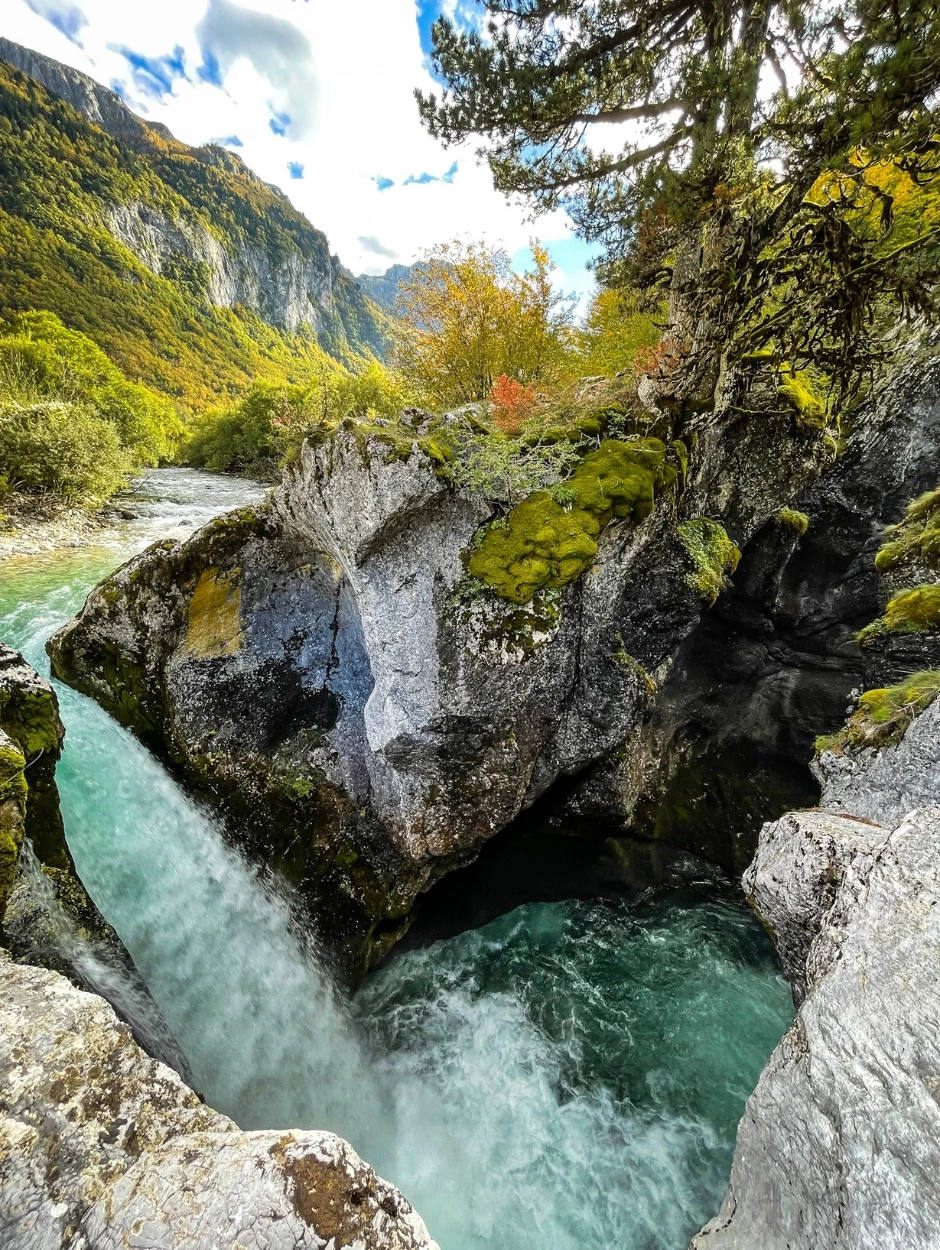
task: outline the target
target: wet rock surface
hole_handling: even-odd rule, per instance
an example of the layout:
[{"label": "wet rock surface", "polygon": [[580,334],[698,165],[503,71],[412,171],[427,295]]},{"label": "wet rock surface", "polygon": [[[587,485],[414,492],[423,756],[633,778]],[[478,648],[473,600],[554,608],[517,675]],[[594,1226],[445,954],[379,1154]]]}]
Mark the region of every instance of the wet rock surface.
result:
[{"label": "wet rock surface", "polygon": [[940,808],[936,801],[940,763],[936,701],[915,718],[898,744],[843,754],[825,753],[817,767],[823,786],[823,810],[792,813],[763,827],[756,858],[744,876],[745,889],[776,943],[799,1006],[795,1023],[770,1058],[740,1124],[729,1193],[720,1213],[693,1242],[694,1250],[868,1250],[926,1250],[937,1245],[940,1210],[936,1179],[940,1156],[940,1047],[935,1023],[940,1012]]},{"label": "wet rock surface", "polygon": [[111,1250],[137,1243],[168,1250],[183,1244],[196,1250],[239,1244],[317,1250],[437,1250],[421,1220],[397,1190],[376,1176],[344,1141],[326,1132],[240,1132],[231,1121],[208,1108],[174,1071],[143,1053],[103,999],[80,991],[56,973],[13,963],[0,951],[0,1243],[10,1250]]}]

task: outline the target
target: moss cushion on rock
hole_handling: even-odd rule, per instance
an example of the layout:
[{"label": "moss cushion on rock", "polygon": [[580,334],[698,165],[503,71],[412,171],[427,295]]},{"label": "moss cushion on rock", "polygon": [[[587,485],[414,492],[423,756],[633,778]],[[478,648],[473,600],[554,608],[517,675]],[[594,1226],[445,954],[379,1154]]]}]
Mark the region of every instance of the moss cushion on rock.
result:
[{"label": "moss cushion on rock", "polygon": [[940,584],[927,584],[900,591],[890,599],[882,616],[861,630],[856,636],[858,643],[864,647],[887,634],[901,634],[922,633],[940,627]]},{"label": "moss cushion on rock", "polygon": [[658,493],[675,482],[679,474],[679,459],[658,438],[629,441],[610,439],[583,459],[566,484],[566,503],[559,503],[549,490],[537,491],[511,510],[504,520],[489,526],[468,564],[468,571],[502,597],[516,603],[526,603],[542,588],[558,589],[577,579],[595,560],[598,534],[615,518],[639,523],[652,513]]},{"label": "moss cushion on rock", "polygon": [[880,747],[899,741],[912,721],[940,695],[940,670],[929,670],[910,675],[905,681],[895,686],[867,691],[860,696],[857,708],[841,731],[835,735],[818,738],[816,742],[816,752],[833,751],[840,755],[845,750]]},{"label": "moss cushion on rock", "polygon": [[904,563],[915,562],[925,565],[929,568],[940,568],[940,487],[923,494],[909,504],[901,521],[888,529],[886,536],[888,540],[879,551],[875,559],[876,568],[881,573],[885,573]]},{"label": "moss cushion on rock", "polygon": [[728,578],[736,569],[741,557],[741,551],[732,541],[722,525],[708,517],[697,517],[678,526],[679,535],[694,564],[694,570],[688,580],[691,587],[710,606],[716,601]]}]

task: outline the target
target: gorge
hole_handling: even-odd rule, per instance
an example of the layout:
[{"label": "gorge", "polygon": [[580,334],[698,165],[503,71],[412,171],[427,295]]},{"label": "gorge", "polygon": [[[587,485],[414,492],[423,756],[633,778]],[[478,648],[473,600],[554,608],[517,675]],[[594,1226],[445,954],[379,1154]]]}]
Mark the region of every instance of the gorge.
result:
[{"label": "gorge", "polygon": [[[351,1018],[289,922],[290,894],[272,893],[223,839],[210,813],[187,798],[157,761],[87,699],[59,686],[67,743],[58,779],[70,844],[83,879],[120,933],[186,1055],[197,1090],[245,1129],[329,1128],[344,1134],[382,1174],[401,1186],[443,1246],[478,1247],[500,1236],[519,1246],[538,1245],[547,1225],[558,1245],[579,1245],[587,1224],[598,1243],[680,1245],[719,1202],[742,1102],[789,1016],[788,995],[759,928],[737,899],[700,867],[636,907],[625,900],[530,904],[483,929],[395,958],[353,998]],[[4,634],[40,666],[45,636],[78,606],[87,588],[132,547],[205,516],[210,491],[222,507],[254,498],[249,489],[189,472],[162,470],[129,509],[143,512],[116,549],[53,554],[6,565],[2,590]]]},{"label": "gorge", "polygon": [[[290,201],[218,142],[188,148],[89,76],[0,38],[0,505],[0,676],[0,1246],[39,1250],[935,1250],[940,1234],[940,978],[940,342],[936,329],[936,31],[927,5],[855,6],[831,25],[819,6],[744,5],[733,22],[690,0],[673,24],[660,6],[579,3],[505,8],[487,35],[444,16],[432,27],[433,90],[416,91],[422,124],[442,146],[477,136],[497,182],[603,241],[599,287],[582,322],[553,287],[549,252],[533,240],[531,271],[484,243],[442,243],[422,260],[358,282]],[[584,145],[583,127],[624,117],[651,122],[661,142],[607,156]],[[189,86],[222,69],[175,59]],[[400,186],[452,185],[446,176],[410,175]]]}]

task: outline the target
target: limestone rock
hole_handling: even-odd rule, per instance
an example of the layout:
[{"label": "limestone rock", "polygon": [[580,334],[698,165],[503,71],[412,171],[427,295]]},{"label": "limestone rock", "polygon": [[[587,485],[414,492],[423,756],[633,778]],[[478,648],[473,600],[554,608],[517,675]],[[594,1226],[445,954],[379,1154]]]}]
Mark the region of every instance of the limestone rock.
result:
[{"label": "limestone rock", "polygon": [[757,854],[742,878],[745,894],[771,935],[798,1005],[806,994],[806,966],[810,948],[849,868],[860,854],[869,853],[883,841],[888,830],[868,820],[827,811],[794,812],[763,826]]},{"label": "limestone rock", "polygon": [[[893,831],[868,829],[869,844],[840,865],[841,881],[828,912],[819,900],[819,855],[790,856],[792,878],[779,898],[794,910],[791,918],[809,930],[815,915],[820,926],[805,963],[808,989],[795,1023],[771,1057],[741,1120],[729,1193],[721,1212],[692,1243],[696,1250],[932,1250],[940,1237],[940,1194],[936,1182],[940,1161],[940,1038],[936,1025],[940,1004],[940,854],[940,807],[915,810]],[[800,836],[801,828],[792,824],[778,836]],[[818,844],[819,829],[810,829],[810,844]]]},{"label": "limestone rock", "polygon": [[891,827],[897,824],[911,808],[940,804],[940,699],[937,699],[912,721],[899,743],[876,750],[846,751],[843,755],[825,751],[813,766],[823,788],[823,803],[826,807],[848,811]]},{"label": "limestone rock", "polygon": [[205,1106],[174,1072],[143,1053],[103,999],[80,991],[54,972],[14,964],[0,952],[0,1242],[6,1250],[120,1250],[144,1241],[155,1250],[211,1250],[238,1244],[289,1250],[437,1250],[420,1219],[397,1190],[380,1179],[340,1138],[321,1132],[240,1132],[232,1122]]},{"label": "limestone rock", "polygon": [[561,776],[572,775],[627,741],[645,714],[653,688],[645,669],[660,664],[697,619],[704,603],[690,584],[691,558],[676,534],[675,499],[667,499],[642,525],[612,524],[601,534],[597,561],[579,582],[522,606],[492,596],[466,596],[465,554],[490,507],[456,490],[415,438],[403,451],[352,425],[321,445],[307,444],[266,507],[215,521],[184,544],[158,544],[93,590],[80,617],[50,640],[56,673],[91,695],[235,811],[253,849],[303,887],[325,942],[353,977],[384,953],[406,925],[416,895],[444,872],[462,863]]}]

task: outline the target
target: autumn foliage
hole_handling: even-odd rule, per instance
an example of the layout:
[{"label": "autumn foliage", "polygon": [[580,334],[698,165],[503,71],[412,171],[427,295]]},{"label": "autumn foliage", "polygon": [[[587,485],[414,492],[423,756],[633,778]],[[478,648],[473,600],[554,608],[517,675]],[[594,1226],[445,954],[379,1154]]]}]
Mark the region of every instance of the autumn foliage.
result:
[{"label": "autumn foliage", "polygon": [[490,413],[497,428],[506,434],[515,435],[520,432],[525,421],[533,412],[538,401],[534,386],[523,384],[516,379],[508,377],[504,372],[493,384],[490,394]]}]

